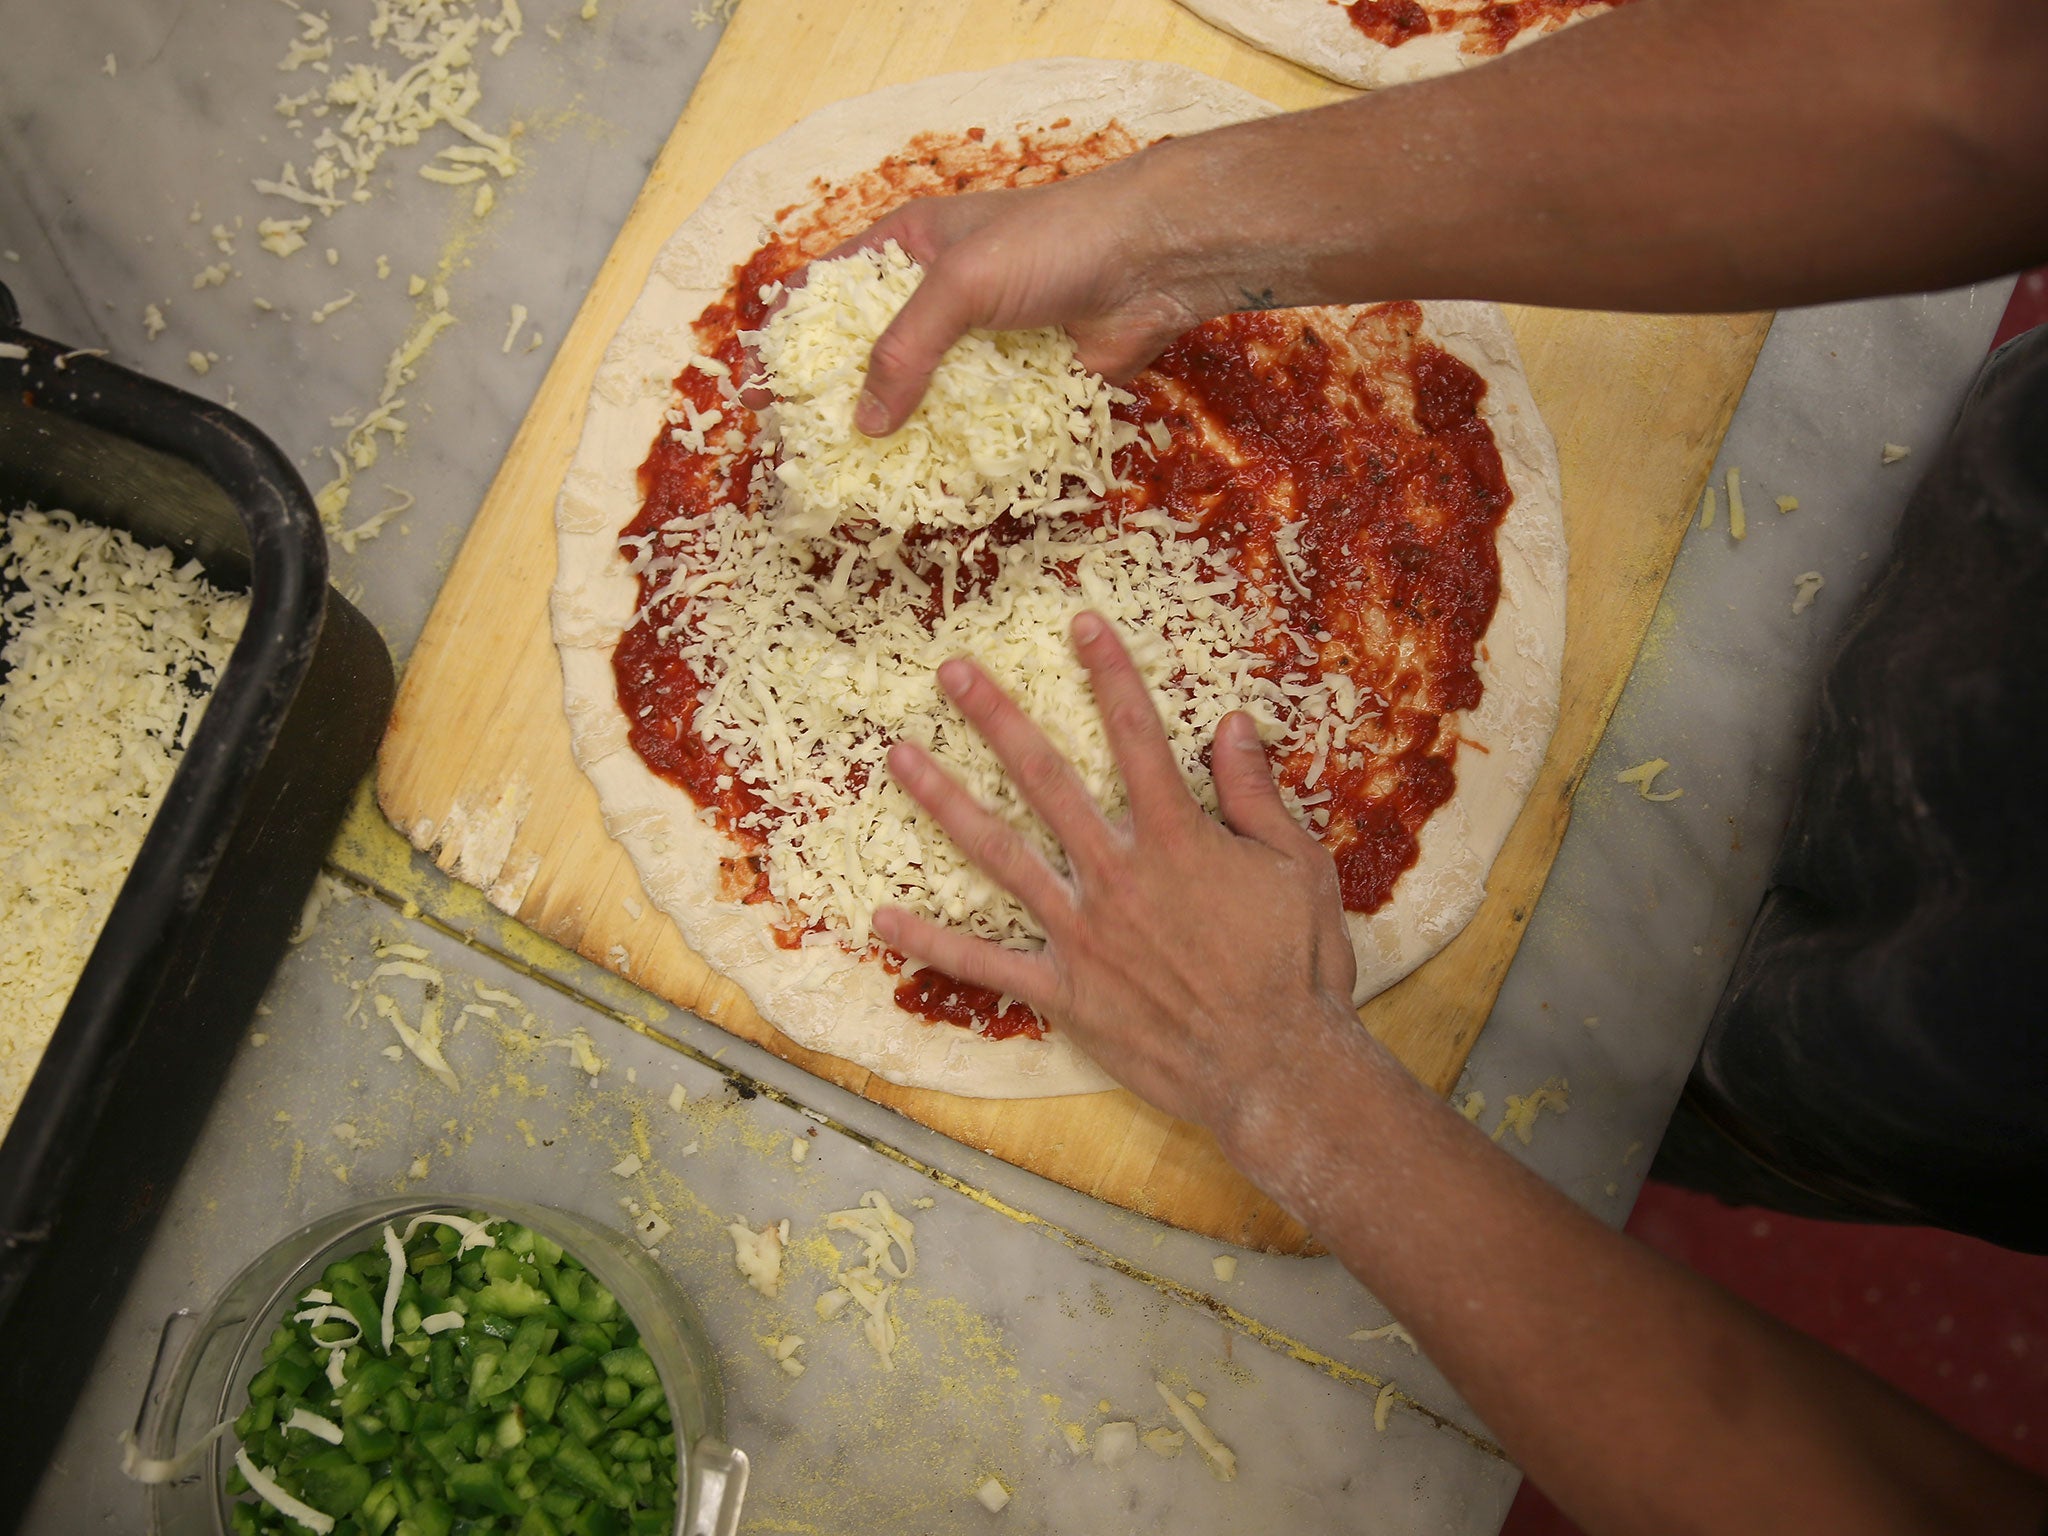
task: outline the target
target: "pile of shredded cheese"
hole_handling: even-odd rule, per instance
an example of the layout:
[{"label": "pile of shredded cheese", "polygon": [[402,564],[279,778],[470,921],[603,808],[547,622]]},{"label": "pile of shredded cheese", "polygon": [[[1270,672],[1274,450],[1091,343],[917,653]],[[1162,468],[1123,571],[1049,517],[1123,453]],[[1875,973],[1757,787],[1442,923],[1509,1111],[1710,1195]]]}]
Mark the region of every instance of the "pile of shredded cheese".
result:
[{"label": "pile of shredded cheese", "polygon": [[30,510],[7,515],[0,547],[0,880],[6,942],[0,945],[0,1132],[11,1120],[233,647],[246,615],[246,599],[211,587],[198,565],[67,513]]},{"label": "pile of shredded cheese", "polygon": [[1112,753],[1067,629],[1084,606],[1103,614],[1125,637],[1164,717],[1185,778],[1212,808],[1214,795],[1202,756],[1224,714],[1243,707],[1287,738],[1301,702],[1259,674],[1254,610],[1220,600],[1240,587],[1239,574],[1197,542],[1174,538],[1159,514],[1137,513],[1126,527],[1097,527],[1076,519],[1040,524],[1022,541],[936,545],[941,560],[908,556],[891,535],[845,536],[836,542],[785,539],[767,520],[725,510],[678,519],[640,543],[633,565],[651,574],[664,622],[657,628],[703,683],[693,726],[767,808],[739,816],[736,827],[763,839],[771,892],[819,928],[804,941],[868,944],[873,911],[895,903],[997,941],[1029,948],[1043,936],[1020,903],[981,873],[889,774],[884,756],[896,740],[916,741],[1056,862],[1062,855],[987,745],[937,688],[937,666],[962,653],[977,658],[1040,724],[1110,814],[1124,804]]},{"label": "pile of shredded cheese", "polygon": [[968,333],[946,351],[918,408],[900,430],[883,439],[869,438],[852,425],[873,344],[922,282],[922,269],[892,240],[885,247],[810,265],[804,287],[794,290],[761,331],[746,335],[762,366],[760,382],[773,396],[761,419],[776,448],[770,506],[776,521],[790,534],[821,534],[840,522],[871,521],[898,532],[919,526],[983,527],[1003,515],[1044,517],[1083,508],[1113,485],[1112,455],[1136,437],[1136,429],[1111,417],[1111,406],[1128,398],[1079,364],[1073,339],[1062,328]]}]

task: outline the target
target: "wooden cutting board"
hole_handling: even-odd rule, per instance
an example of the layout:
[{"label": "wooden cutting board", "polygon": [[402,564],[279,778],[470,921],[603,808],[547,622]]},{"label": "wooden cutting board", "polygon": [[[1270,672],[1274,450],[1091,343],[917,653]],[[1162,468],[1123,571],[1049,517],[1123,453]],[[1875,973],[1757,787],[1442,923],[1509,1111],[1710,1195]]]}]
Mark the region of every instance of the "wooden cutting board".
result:
[{"label": "wooden cutting board", "polygon": [[[571,755],[547,607],[554,566],[553,501],[577,440],[599,356],[638,294],[658,248],[737,157],[826,103],[905,80],[1036,57],[1071,55],[1181,61],[1295,110],[1341,98],[1342,89],[1252,50],[1159,0],[744,0],[591,289],[491,487],[409,665],[379,764],[379,801],[394,824],[446,871],[481,888],[522,922],[783,1058],[978,1149],[1158,1220],[1257,1249],[1308,1251],[1307,1233],[1224,1164],[1209,1136],[1117,1092],[1025,1101],[974,1100],[893,1086],[853,1065],[798,1048],[762,1022],[738,990],[708,969],[646,898]],[[1364,1022],[1440,1093],[1452,1086],[1487,1016],[1560,842],[1577,785],[1620,691],[1770,317],[1658,318],[1527,310],[1511,312],[1537,401],[1559,440],[1572,564],[1561,718],[1546,766],[1494,869],[1481,913],[1442,954],[1364,1009]]]}]

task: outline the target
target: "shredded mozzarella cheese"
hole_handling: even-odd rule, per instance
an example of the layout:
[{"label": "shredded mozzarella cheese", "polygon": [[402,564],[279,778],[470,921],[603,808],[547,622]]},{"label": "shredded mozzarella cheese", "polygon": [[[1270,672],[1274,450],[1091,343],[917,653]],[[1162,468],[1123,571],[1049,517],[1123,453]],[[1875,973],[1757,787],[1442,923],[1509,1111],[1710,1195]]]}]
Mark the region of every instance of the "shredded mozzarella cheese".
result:
[{"label": "shredded mozzarella cheese", "polygon": [[28,510],[0,518],[0,791],[0,912],[5,912],[9,942],[0,949],[0,1132],[10,1122],[190,741],[247,614],[246,599],[213,588],[196,564],[69,513]]},{"label": "shredded mozzarella cheese", "polygon": [[1129,398],[1080,365],[1072,338],[1062,329],[970,333],[952,346],[936,369],[923,402],[900,430],[883,439],[869,438],[852,426],[870,350],[922,280],[922,269],[893,241],[882,248],[810,265],[807,277],[761,331],[748,334],[764,366],[761,381],[775,396],[762,418],[777,445],[775,516],[791,532],[819,534],[844,521],[871,520],[898,532],[920,525],[983,526],[1004,515],[1038,515],[1072,495],[1072,481],[1099,497],[1114,481],[1110,458],[1137,430],[1111,418],[1111,405]]}]

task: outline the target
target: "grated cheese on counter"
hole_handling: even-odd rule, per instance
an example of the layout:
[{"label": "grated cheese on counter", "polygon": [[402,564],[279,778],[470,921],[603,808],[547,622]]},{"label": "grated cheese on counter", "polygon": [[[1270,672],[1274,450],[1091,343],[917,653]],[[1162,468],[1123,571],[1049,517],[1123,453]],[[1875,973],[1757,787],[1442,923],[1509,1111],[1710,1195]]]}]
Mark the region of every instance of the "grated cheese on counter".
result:
[{"label": "grated cheese on counter", "polygon": [[763,411],[763,425],[778,449],[770,507],[787,532],[818,535],[843,522],[870,520],[898,533],[924,524],[979,528],[1004,515],[1038,516],[1071,502],[1074,481],[1097,497],[1114,483],[1110,458],[1137,430],[1110,417],[1111,404],[1130,398],[1080,366],[1072,338],[1060,328],[971,333],[953,344],[939,365],[921,405],[897,433],[872,439],[852,426],[871,348],[922,281],[922,269],[892,240],[884,248],[811,264],[806,278],[761,331],[747,335],[763,366],[760,381],[775,398]]},{"label": "grated cheese on counter", "polygon": [[28,510],[0,519],[0,790],[0,907],[7,942],[0,944],[0,1132],[10,1122],[241,631],[247,600],[209,585],[197,564],[64,512]]}]

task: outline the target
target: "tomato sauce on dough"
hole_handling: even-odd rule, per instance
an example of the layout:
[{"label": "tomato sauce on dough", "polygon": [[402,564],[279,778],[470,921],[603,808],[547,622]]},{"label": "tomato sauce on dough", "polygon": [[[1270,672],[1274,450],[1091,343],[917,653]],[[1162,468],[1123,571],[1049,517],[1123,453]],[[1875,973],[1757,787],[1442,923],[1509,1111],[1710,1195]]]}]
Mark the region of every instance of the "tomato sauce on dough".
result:
[{"label": "tomato sauce on dough", "polygon": [[[1166,448],[1126,450],[1102,518],[1148,508],[1166,512],[1188,539],[1205,539],[1249,580],[1287,599],[1266,627],[1264,674],[1280,684],[1307,676],[1345,676],[1357,704],[1318,746],[1301,745],[1276,761],[1277,773],[1313,810],[1315,830],[1334,857],[1347,910],[1377,911],[1416,859],[1421,825],[1454,794],[1459,737],[1447,717],[1476,706],[1482,691],[1474,660],[1500,594],[1495,534],[1513,496],[1481,409],[1486,385],[1477,372],[1423,335],[1419,307],[1395,302],[1364,311],[1252,311],[1218,318],[1187,334],[1132,384],[1125,419],[1166,426]],[[725,293],[696,323],[696,348],[745,378],[753,369],[739,334],[763,324],[778,281],[910,196],[1037,183],[1101,166],[1137,147],[1119,127],[1075,137],[1058,126],[1003,147],[976,136],[925,136],[854,182],[818,189],[817,201],[739,266]],[[720,872],[726,899],[772,903],[759,836],[737,821],[772,811],[692,728],[701,683],[667,638],[641,576],[642,611],[614,649],[613,670],[631,745],[650,769],[711,810],[737,850]],[[643,508],[620,539],[646,538],[669,519],[745,502],[754,453],[722,467],[661,431],[640,471]],[[926,968],[896,983],[897,1005],[926,1020],[975,1029],[991,1039],[1043,1036],[1044,1023],[1025,1005]],[[724,409],[751,441],[756,423],[694,368],[674,384],[696,410]],[[775,931],[786,947],[802,942],[802,915]]]}]

